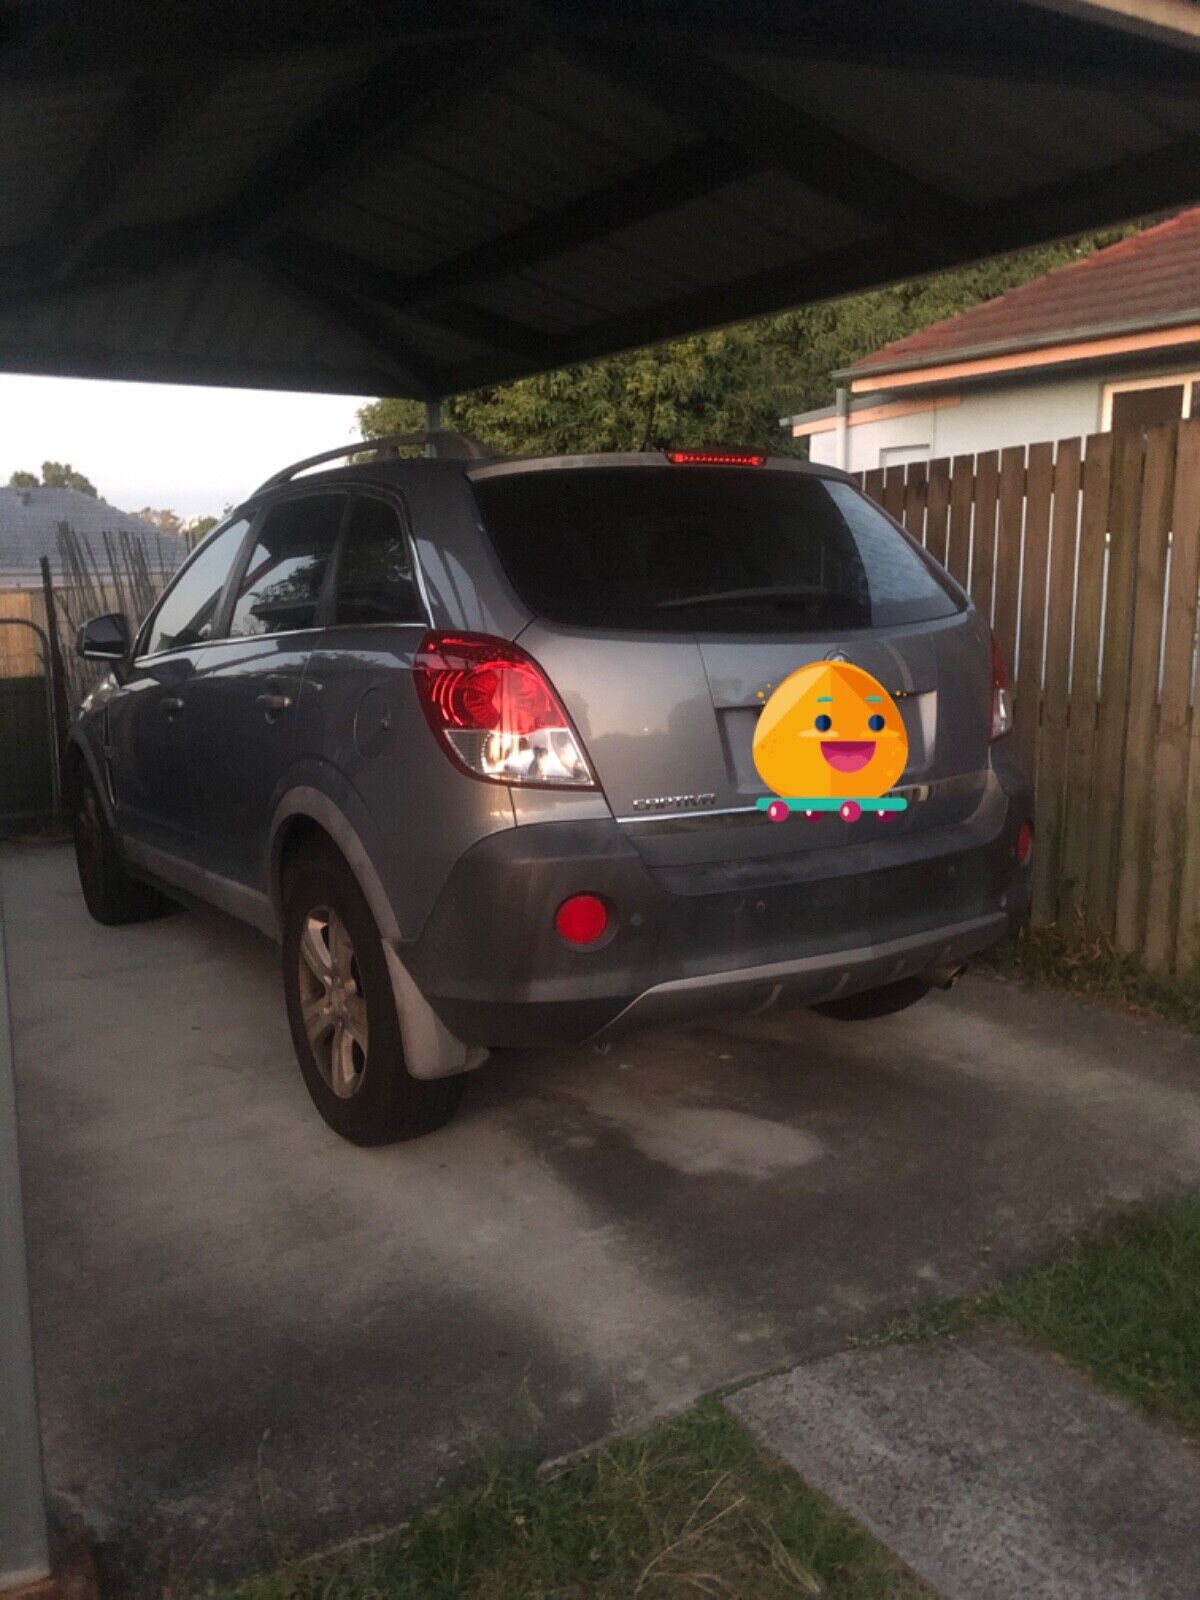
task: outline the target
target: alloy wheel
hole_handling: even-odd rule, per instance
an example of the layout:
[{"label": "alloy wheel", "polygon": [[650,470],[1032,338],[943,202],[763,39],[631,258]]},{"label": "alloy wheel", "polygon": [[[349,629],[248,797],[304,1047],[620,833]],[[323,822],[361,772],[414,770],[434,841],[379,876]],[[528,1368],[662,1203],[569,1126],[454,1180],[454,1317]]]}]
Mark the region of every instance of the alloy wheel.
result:
[{"label": "alloy wheel", "polygon": [[307,914],[299,943],[299,977],[302,1015],[307,1038],[321,1076],[332,1092],[341,1099],[352,1099],[361,1089],[367,1065],[369,1040],[367,1007],[352,941],[343,918],[331,907],[317,906]]}]

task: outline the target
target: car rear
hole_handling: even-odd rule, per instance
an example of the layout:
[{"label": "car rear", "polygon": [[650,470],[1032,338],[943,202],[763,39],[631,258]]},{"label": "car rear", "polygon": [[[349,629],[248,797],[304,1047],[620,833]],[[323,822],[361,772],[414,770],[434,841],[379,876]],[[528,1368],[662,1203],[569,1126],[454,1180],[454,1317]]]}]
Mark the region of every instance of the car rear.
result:
[{"label": "car rear", "polygon": [[[922,974],[945,974],[1002,933],[1028,906],[1032,794],[1006,743],[1008,694],[987,625],[953,581],[842,474],[731,451],[584,458],[478,466],[468,472],[483,548],[522,619],[504,641],[435,636],[417,678],[434,734],[468,781],[498,782],[542,802],[515,810],[520,825],[483,839],[458,860],[409,958],[420,986],[459,1037],[493,1045],[579,1040],[632,1022],[684,1019],[707,1011],[826,1001]],[[767,792],[752,760],[753,729],[766,698],[799,666],[844,659],[868,671],[894,700],[908,736],[908,765],[895,790],[908,807],[886,821],[868,813],[852,825],[829,813],[773,826],[756,804]]]}]

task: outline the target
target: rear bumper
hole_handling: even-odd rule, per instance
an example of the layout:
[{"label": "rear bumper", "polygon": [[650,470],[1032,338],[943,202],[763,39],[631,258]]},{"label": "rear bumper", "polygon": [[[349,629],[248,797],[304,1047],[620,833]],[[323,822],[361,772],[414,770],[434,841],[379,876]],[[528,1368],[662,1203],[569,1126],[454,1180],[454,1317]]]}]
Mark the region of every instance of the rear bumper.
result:
[{"label": "rear bumper", "polygon": [[1009,929],[1011,917],[1004,911],[949,926],[836,953],[813,955],[728,972],[664,981],[641,994],[599,1032],[601,1037],[611,1037],[637,1027],[668,1025],[710,1013],[758,1013],[781,1005],[810,1005],[871,989],[936,968],[957,965],[998,940]]},{"label": "rear bumper", "polygon": [[[854,993],[964,959],[991,944],[1029,911],[1030,871],[1015,861],[1016,833],[1033,811],[1029,786],[1010,770],[992,774],[984,800],[970,820],[905,841],[873,838],[871,844],[842,850],[803,850],[762,863],[738,859],[699,867],[659,869],[647,864],[616,821],[558,822],[517,827],[484,839],[457,862],[420,937],[398,949],[404,963],[450,1032],[471,1044],[531,1046],[573,1043],[646,1025],[683,1022],[710,1013],[760,1011],[778,1005],[804,1005]],[[583,950],[566,947],[553,928],[553,913],[564,898],[581,891],[602,895],[612,909],[610,931],[599,945]]]}]

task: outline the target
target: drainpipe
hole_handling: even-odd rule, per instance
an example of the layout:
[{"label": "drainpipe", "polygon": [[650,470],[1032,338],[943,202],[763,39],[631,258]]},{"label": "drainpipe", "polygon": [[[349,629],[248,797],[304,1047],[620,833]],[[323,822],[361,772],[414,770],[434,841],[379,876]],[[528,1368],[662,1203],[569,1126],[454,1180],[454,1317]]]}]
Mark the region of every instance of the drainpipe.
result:
[{"label": "drainpipe", "polygon": [[[425,401],[425,430],[430,433],[442,431],[442,411],[440,398]],[[436,453],[436,449],[432,442],[425,445],[425,455],[432,458]]]},{"label": "drainpipe", "polygon": [[849,456],[848,422],[849,404],[849,394],[846,386],[838,386],[835,398],[836,414],[835,437],[835,447],[836,465],[843,470],[848,470]]}]

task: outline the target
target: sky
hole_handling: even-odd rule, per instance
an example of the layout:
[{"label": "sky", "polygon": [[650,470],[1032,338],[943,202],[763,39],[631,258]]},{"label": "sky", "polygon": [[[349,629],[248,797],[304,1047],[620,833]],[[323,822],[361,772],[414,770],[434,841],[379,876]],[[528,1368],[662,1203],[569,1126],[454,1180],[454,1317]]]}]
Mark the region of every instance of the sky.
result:
[{"label": "sky", "polygon": [[295,460],[356,438],[355,411],[369,398],[0,374],[0,485],[6,484],[15,468],[39,473],[43,460],[66,461],[89,478],[104,499],[120,509],[171,508],[184,517],[220,515],[226,504],[239,502],[269,475]]}]

